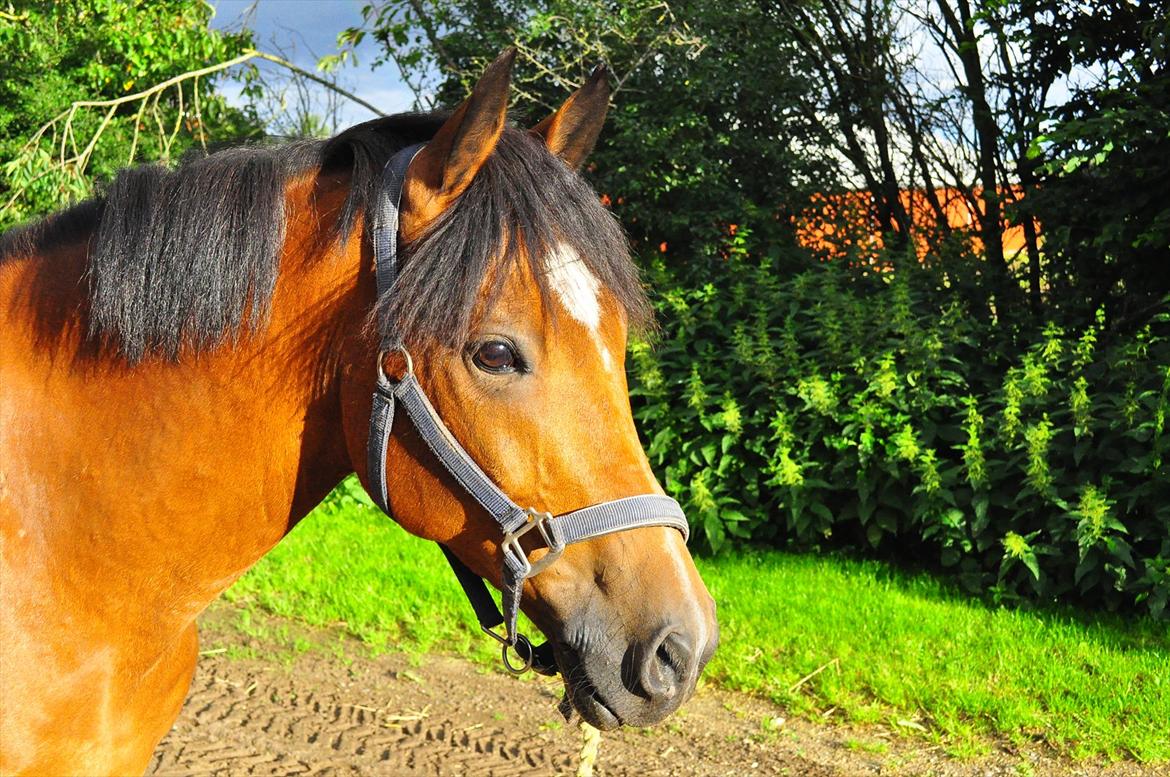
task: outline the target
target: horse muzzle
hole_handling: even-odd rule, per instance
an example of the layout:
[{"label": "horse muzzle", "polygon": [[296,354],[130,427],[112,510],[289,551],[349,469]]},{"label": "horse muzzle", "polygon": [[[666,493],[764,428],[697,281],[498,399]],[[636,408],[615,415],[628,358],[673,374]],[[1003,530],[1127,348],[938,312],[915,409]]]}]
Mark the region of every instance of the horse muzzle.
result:
[{"label": "horse muzzle", "polygon": [[661,722],[693,695],[698,677],[716,649],[719,639],[714,602],[708,598],[708,606],[692,616],[653,621],[644,633],[629,636],[607,627],[616,621],[602,613],[583,613],[568,624],[563,638],[555,641],[555,655],[565,683],[566,697],[586,721],[604,731],[623,725],[648,726]]}]

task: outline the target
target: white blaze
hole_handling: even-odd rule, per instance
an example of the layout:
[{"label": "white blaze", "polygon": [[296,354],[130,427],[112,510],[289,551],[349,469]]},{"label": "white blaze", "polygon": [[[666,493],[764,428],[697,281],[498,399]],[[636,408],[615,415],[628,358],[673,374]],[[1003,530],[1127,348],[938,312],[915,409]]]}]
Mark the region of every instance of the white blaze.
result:
[{"label": "white blaze", "polygon": [[546,261],[549,285],[556,294],[565,310],[575,319],[589,329],[598,348],[605,368],[610,371],[613,365],[612,357],[602,341],[599,333],[601,310],[599,294],[600,283],[572,247],[561,242]]},{"label": "white blaze", "polygon": [[600,323],[599,282],[572,247],[561,242],[546,262],[550,287],[555,291],[564,307],[570,315],[596,333]]}]

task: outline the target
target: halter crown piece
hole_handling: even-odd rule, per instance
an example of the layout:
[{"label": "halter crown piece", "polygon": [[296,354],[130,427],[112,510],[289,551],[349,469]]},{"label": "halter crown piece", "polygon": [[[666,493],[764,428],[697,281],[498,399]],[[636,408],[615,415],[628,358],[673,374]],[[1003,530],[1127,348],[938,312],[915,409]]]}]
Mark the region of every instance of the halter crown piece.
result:
[{"label": "halter crown piece", "polygon": [[[499,526],[502,536],[500,547],[503,559],[502,614],[495,604],[483,580],[445,546],[441,547],[475,611],[482,630],[502,644],[502,660],[508,671],[518,674],[530,669],[553,676],[558,671],[549,642],[535,648],[516,628],[523,583],[559,559],[566,545],[623,530],[649,526],[673,526],[687,538],[689,532],[684,513],[676,501],[663,495],[637,495],[597,504],[554,517],[534,508],[520,508],[495,484],[451,434],[414,376],[412,361],[397,333],[382,333],[367,450],[369,484],[373,501],[389,516],[386,470],[387,450],[397,404],[401,406],[431,452],[459,484]],[[396,153],[386,165],[374,214],[372,233],[378,298],[392,290],[398,274],[397,253],[400,200],[407,168],[422,144],[415,144]],[[532,530],[537,532],[548,550],[536,563],[530,562],[519,540]],[[405,355],[406,374],[394,381],[384,373],[383,356],[397,350]],[[523,663],[516,665],[509,661],[508,648],[513,648]],[[504,624],[504,635],[494,630]]]}]

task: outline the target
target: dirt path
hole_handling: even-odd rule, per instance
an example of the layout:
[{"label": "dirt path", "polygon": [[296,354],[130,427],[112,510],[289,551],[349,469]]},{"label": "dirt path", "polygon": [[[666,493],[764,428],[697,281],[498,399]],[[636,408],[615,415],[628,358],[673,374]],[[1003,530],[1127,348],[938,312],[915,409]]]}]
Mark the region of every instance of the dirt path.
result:
[{"label": "dirt path", "polygon": [[[151,769],[152,774],[274,774],[481,775],[486,776],[575,774],[583,738],[575,722],[566,724],[555,710],[561,694],[559,683],[543,679],[517,680],[454,657],[433,656],[416,666],[408,656],[395,654],[368,658],[362,645],[329,632],[312,632],[273,618],[262,631],[282,634],[280,639],[246,637],[230,625],[237,614],[226,605],[213,609],[202,621],[203,655],[180,720],[160,746]],[[920,739],[901,738],[876,725],[858,728],[787,720],[784,710],[751,697],[704,688],[667,724],[650,730],[626,730],[603,734],[595,775],[609,775],[981,775],[1153,774],[1123,763],[1106,770],[1064,763],[1037,753],[998,753],[979,762],[956,762]],[[243,651],[267,657],[263,659],[228,657]]]}]

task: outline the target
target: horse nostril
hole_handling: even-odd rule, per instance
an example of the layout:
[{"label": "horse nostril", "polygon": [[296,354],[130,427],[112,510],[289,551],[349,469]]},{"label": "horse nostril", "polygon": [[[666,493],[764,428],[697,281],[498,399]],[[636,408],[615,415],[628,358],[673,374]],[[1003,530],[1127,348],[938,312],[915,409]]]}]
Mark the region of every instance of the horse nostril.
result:
[{"label": "horse nostril", "polygon": [[671,628],[667,628],[660,632],[658,638],[650,643],[644,653],[645,657],[639,672],[640,684],[647,697],[653,701],[665,701],[673,698],[683,689],[691,672],[691,667],[694,662],[694,650],[688,639],[680,632]]}]

